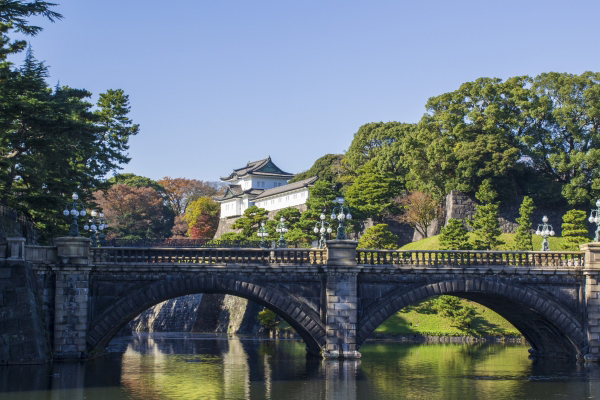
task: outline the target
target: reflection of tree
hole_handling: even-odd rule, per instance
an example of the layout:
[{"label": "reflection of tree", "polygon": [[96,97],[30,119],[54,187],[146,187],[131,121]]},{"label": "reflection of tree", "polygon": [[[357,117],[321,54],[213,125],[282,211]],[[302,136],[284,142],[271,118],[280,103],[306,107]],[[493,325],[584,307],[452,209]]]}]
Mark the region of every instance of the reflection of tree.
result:
[{"label": "reflection of tree", "polygon": [[515,376],[525,376],[531,371],[531,364],[527,356],[526,346],[506,346],[499,344],[395,344],[368,344],[361,347],[362,359],[362,369],[367,380],[382,397],[391,397],[400,392],[404,398],[437,398],[442,393],[444,398],[497,398],[496,392],[502,386],[502,396],[508,398],[517,397],[525,381],[519,380],[498,381],[496,377]]}]

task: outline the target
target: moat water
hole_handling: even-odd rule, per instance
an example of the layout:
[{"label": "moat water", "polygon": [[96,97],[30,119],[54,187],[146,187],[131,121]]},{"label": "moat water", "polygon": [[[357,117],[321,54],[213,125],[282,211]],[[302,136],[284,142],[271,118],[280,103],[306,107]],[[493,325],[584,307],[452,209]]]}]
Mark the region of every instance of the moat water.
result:
[{"label": "moat water", "polygon": [[595,364],[584,364],[562,360],[532,360],[528,358],[528,346],[519,344],[438,344],[379,342],[369,342],[361,348],[362,360],[326,361],[306,356],[304,343],[296,340],[261,340],[253,338],[207,336],[196,334],[169,333],[165,334],[146,334],[116,339],[111,342],[108,354],[87,362],[53,363],[41,366],[20,366],[0,367],[0,400],[25,399],[341,399],[575,399],[600,398],[600,367]]}]

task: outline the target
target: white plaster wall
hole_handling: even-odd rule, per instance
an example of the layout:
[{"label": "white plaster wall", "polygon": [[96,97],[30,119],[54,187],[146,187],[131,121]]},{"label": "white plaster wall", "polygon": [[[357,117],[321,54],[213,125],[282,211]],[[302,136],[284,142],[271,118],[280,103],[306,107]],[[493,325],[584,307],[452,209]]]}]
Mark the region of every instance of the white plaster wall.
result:
[{"label": "white plaster wall", "polygon": [[240,203],[239,199],[235,199],[221,203],[221,216],[219,217],[223,218],[233,216],[240,215]]},{"label": "white plaster wall", "polygon": [[305,188],[293,192],[289,192],[276,196],[271,197],[257,201],[254,204],[260,208],[263,208],[269,211],[277,210],[297,205],[304,204],[309,196],[309,192],[307,188]]},{"label": "white plaster wall", "polygon": [[269,189],[287,184],[288,179],[284,179],[264,178],[254,176],[256,177],[247,177],[230,182],[230,184],[237,185],[241,185],[242,190],[248,190],[252,188],[259,189]]}]

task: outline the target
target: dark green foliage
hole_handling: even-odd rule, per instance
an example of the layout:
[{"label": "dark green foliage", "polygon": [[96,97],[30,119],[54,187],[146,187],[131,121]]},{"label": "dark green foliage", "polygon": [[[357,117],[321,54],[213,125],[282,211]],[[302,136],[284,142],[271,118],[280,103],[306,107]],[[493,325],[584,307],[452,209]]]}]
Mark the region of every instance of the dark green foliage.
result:
[{"label": "dark green foliage", "polygon": [[364,233],[360,238],[358,242],[358,248],[365,249],[398,249],[398,243],[399,238],[388,230],[387,224],[378,224],[366,229]]},{"label": "dark green foliage", "polygon": [[218,239],[218,240],[229,241],[243,241],[249,239],[241,233],[235,232],[226,232],[228,233],[223,233]]},{"label": "dark green foliage", "polygon": [[515,240],[516,250],[527,251],[533,251],[532,238],[532,227],[531,216],[535,207],[531,198],[527,196],[525,196],[519,210],[520,216],[516,221],[519,225],[516,230]]},{"label": "dark green foliage", "polygon": [[586,219],[587,217],[585,212],[580,210],[571,210],[563,215],[562,231],[562,235],[565,239],[567,248],[572,251],[579,251],[579,244],[590,242],[589,233],[586,223]]},{"label": "dark green foliage", "polygon": [[[306,202],[307,210],[301,214],[300,219],[295,228],[299,229],[302,233],[294,233],[297,237],[301,237],[304,241],[310,242],[318,240],[317,234],[316,236],[313,231],[316,222],[320,220],[320,214],[324,211],[326,215],[330,215],[334,205],[333,200],[340,195],[338,191],[334,189],[332,184],[324,180],[318,179],[313,186],[309,188],[309,197]],[[332,229],[336,230],[337,224],[332,224]]]},{"label": "dark green foliage", "polygon": [[288,183],[293,183],[316,176],[318,176],[319,180],[323,180],[331,183],[336,182],[341,170],[341,164],[343,155],[337,154],[328,154],[316,160],[310,169],[301,173],[295,175]]},{"label": "dark green foliage", "polygon": [[254,205],[244,210],[243,216],[236,220],[231,227],[233,229],[241,229],[240,235],[245,239],[256,238],[256,234],[258,230],[260,223],[268,219],[266,210],[258,207]]},{"label": "dark green foliage", "polygon": [[153,180],[149,178],[142,176],[136,175],[132,173],[124,173],[120,174],[116,174],[112,177],[107,180],[107,184],[111,185],[119,184],[123,184],[128,186],[140,188],[141,187],[148,187],[152,188],[158,192],[162,194],[164,191],[163,187]]},{"label": "dark green foliage", "polygon": [[263,310],[258,313],[258,317],[257,317],[259,322],[264,328],[268,330],[272,330],[277,324],[278,322],[278,318],[276,314],[274,312],[267,308],[263,308]]},{"label": "dark green foliage", "polygon": [[379,221],[382,219],[385,214],[398,213],[398,208],[393,199],[401,193],[402,186],[396,178],[391,173],[381,173],[370,164],[368,164],[359,169],[359,175],[355,178],[353,183],[345,190],[344,195],[348,205],[354,210],[359,211],[354,213],[357,218],[365,218],[369,217]]},{"label": "dark green foliage", "polygon": [[458,219],[450,218],[445,226],[441,230],[439,241],[441,250],[468,250],[472,249],[472,245],[469,243],[468,232],[462,220]]},{"label": "dark green foliage", "polygon": [[499,204],[492,201],[496,198],[496,192],[493,190],[490,179],[484,180],[476,194],[477,199],[482,204],[476,205],[476,211],[472,220],[469,221],[469,225],[473,228],[476,236],[475,247],[480,250],[488,250],[497,249],[503,242],[498,239],[501,234],[500,225],[498,219],[499,216],[498,211]]},{"label": "dark green foliage", "polygon": [[62,19],[62,15],[49,9],[57,4],[39,0],[32,1],[14,0],[1,0],[0,5],[0,61],[5,61],[8,55],[17,53],[23,51],[27,45],[27,41],[23,40],[16,40],[11,42],[7,34],[12,31],[26,35],[34,36],[41,32],[42,28],[34,25],[30,25],[27,18],[37,16],[41,16],[46,18],[52,22]]}]

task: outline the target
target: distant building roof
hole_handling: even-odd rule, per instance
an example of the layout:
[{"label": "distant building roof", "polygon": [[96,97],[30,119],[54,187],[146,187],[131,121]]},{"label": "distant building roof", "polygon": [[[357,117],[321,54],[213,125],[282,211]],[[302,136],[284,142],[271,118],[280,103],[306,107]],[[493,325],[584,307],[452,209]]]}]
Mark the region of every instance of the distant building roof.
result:
[{"label": "distant building roof", "polygon": [[277,187],[271,189],[265,190],[260,194],[252,200],[255,201],[287,192],[307,187],[313,184],[319,177],[315,176],[304,180],[289,184]]},{"label": "distant building roof", "polygon": [[221,177],[221,181],[229,181],[249,175],[276,177],[278,177],[290,179],[295,175],[282,170],[274,164],[269,156],[268,158],[256,161],[248,162],[246,166],[242,168],[235,169],[229,176]]}]

